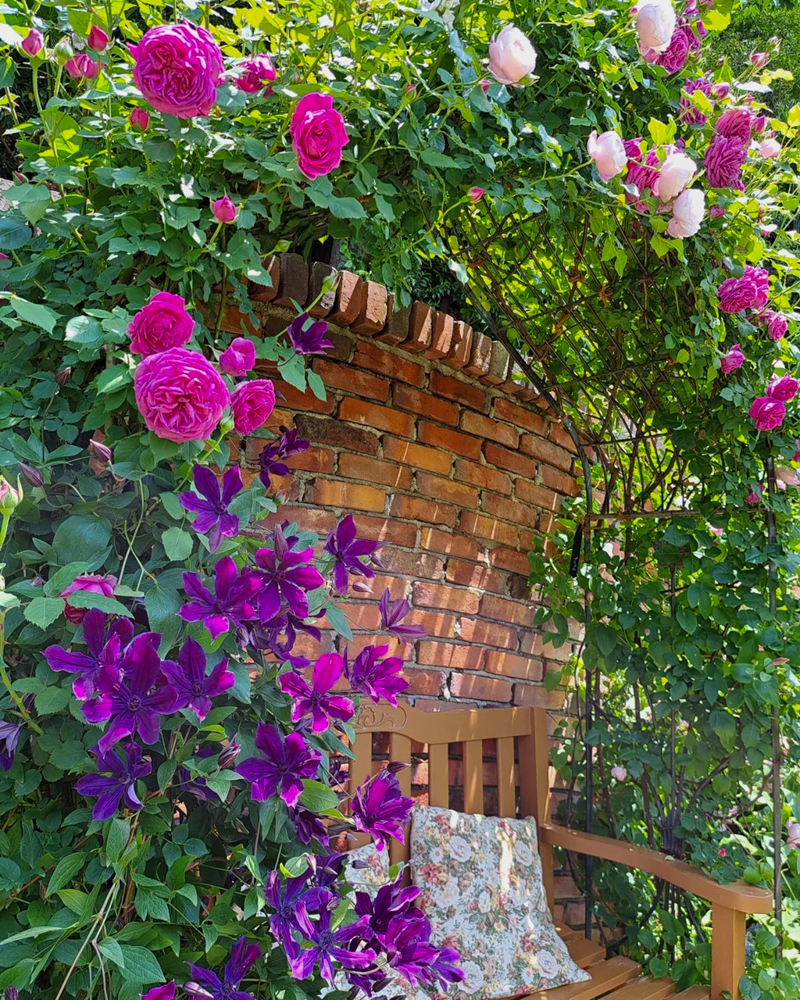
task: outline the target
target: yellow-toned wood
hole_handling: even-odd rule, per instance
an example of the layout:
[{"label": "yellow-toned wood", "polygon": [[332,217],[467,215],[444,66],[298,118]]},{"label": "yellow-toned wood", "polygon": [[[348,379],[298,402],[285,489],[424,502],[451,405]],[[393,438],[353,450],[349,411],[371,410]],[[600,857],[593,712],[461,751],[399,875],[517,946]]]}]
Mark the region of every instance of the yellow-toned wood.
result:
[{"label": "yellow-toned wood", "polygon": [[584,969],[604,959],[606,955],[606,950],[604,946],[596,942],[589,940],[584,937],[578,937],[566,943],[570,955],[578,966]]},{"label": "yellow-toned wood", "polygon": [[584,936],[580,932],[568,926],[556,923],[555,926],[556,931],[563,941],[568,942]]},{"label": "yellow-toned wood", "polygon": [[[531,733],[518,739],[520,799],[520,812],[522,817],[533,816],[539,829],[550,820],[551,802],[549,767],[549,752],[547,730],[547,717],[544,709],[534,707],[531,711]],[[549,909],[554,909],[553,848],[539,836],[539,850],[542,864],[543,882]]]},{"label": "yellow-toned wood", "polygon": [[493,739],[501,736],[514,737],[531,733],[532,716],[530,708],[496,709],[486,709],[445,712],[423,711],[401,703],[396,708],[385,703],[377,705],[370,703],[362,705],[354,723],[357,730],[362,731],[384,732],[399,731],[413,740],[423,744],[433,742],[446,744],[479,739]]},{"label": "yellow-toned wood", "polygon": [[[590,982],[577,983],[535,993],[530,995],[531,1000],[594,1000],[625,984],[640,973],[640,965],[624,957],[615,957],[599,963],[586,970],[592,977]],[[613,1000],[613,992],[608,1000]]]},{"label": "yellow-toned wood", "polygon": [[674,1000],[709,1000],[710,996],[710,992],[708,986],[694,986],[688,990],[675,995]]},{"label": "yellow-toned wood", "polygon": [[[393,731],[390,735],[390,759],[410,765],[411,759],[411,739],[406,735]],[[410,823],[405,826],[405,843],[400,843],[392,838],[389,843],[389,851],[391,864],[403,863],[409,861],[410,841]],[[411,767],[407,766],[397,774],[401,790],[405,796],[410,797],[411,793]]]},{"label": "yellow-toned wood", "polygon": [[629,844],[624,842],[543,823],[539,830],[540,840],[547,844],[621,864],[649,873],[724,908],[728,907],[741,913],[770,913],[772,908],[772,896],[769,890],[751,886],[742,882],[721,885],[689,865],[657,851]]},{"label": "yellow-toned wood", "polygon": [[609,996],[609,1000],[663,1000],[674,997],[675,985],[674,981],[668,977],[656,979],[645,977],[628,984],[617,990]]},{"label": "yellow-toned wood", "polygon": [[496,761],[497,771],[498,811],[500,816],[512,818],[516,816],[516,800],[514,750],[514,737],[502,737],[497,739]]},{"label": "yellow-toned wood", "polygon": [[746,913],[729,908],[718,903],[712,903],[712,951],[711,994],[712,1000],[718,1000],[724,990],[728,992],[733,1000],[740,1000],[739,982],[745,971],[745,951]]},{"label": "yellow-toned wood", "polygon": [[484,810],[483,789],[483,774],[482,743],[479,739],[463,743],[464,792],[464,809],[466,813],[482,814]]},{"label": "yellow-toned wood", "polygon": [[434,744],[429,746],[428,770],[429,774],[429,805],[438,807],[449,808],[449,759],[448,746],[444,744]]}]

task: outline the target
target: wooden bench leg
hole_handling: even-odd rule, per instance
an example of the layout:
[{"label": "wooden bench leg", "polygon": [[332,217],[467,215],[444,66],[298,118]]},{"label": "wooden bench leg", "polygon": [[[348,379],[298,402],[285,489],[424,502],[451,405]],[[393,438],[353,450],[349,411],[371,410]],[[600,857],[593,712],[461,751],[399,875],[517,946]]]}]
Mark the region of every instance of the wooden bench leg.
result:
[{"label": "wooden bench leg", "polygon": [[730,909],[715,903],[712,907],[712,959],[711,982],[711,1000],[721,1000],[723,992],[727,992],[733,1000],[741,1000],[739,982],[745,971],[745,951],[746,915],[742,912]]}]

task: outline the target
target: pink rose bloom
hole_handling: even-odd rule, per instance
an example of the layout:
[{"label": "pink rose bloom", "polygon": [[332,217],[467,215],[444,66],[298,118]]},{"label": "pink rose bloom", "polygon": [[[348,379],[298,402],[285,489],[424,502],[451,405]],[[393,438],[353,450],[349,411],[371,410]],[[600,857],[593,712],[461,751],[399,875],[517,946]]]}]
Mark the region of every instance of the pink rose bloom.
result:
[{"label": "pink rose bloom", "polygon": [[477,203],[483,199],[485,193],[485,189],[480,187],[471,187],[468,191],[468,197],[473,203]]},{"label": "pink rose bloom", "polygon": [[723,217],[726,213],[726,209],[720,205],[716,204],[711,207],[709,213],[712,219],[717,219]]},{"label": "pink rose bloom", "polygon": [[800,439],[796,439],[795,444],[796,450],[793,456],[792,461],[796,462],[800,462]]},{"label": "pink rose bloom", "polygon": [[788,322],[786,318],[783,314],[770,310],[765,310],[759,318],[761,323],[766,327],[769,338],[774,341],[780,340],[788,332]]},{"label": "pink rose bloom", "polygon": [[750,62],[755,68],[760,69],[766,65],[769,59],[769,55],[764,52],[753,52],[750,56]]},{"label": "pink rose bloom", "polygon": [[753,118],[752,123],[752,129],[753,133],[761,133],[766,129],[768,122],[768,117],[765,115],[760,115]]},{"label": "pink rose bloom", "polygon": [[628,158],[626,173],[624,179],[625,183],[636,188],[640,195],[653,188],[658,177],[658,172],[657,168],[659,163],[658,154],[655,149],[648,150],[643,162],[642,157],[641,139],[625,140],[624,145]]},{"label": "pink rose bloom", "polygon": [[782,148],[780,142],[774,138],[767,138],[759,143],[758,148],[759,153],[762,158],[775,158],[779,156]]},{"label": "pink rose bloom", "polygon": [[277,75],[273,64],[268,54],[260,54],[242,62],[237,67],[241,72],[232,82],[236,88],[246,93],[252,94],[266,89],[266,94],[272,94],[270,83],[276,80]]},{"label": "pink rose bloom", "polygon": [[682,121],[690,125],[702,125],[708,121],[709,116],[701,111],[691,100],[688,96],[698,91],[710,98],[712,87],[711,82],[704,78],[688,81],[683,86],[683,92],[679,102],[682,109],[681,116]]},{"label": "pink rose bloom", "polygon": [[791,376],[786,375],[773,380],[769,385],[767,389],[767,396],[783,402],[787,402],[793,399],[796,395],[800,386],[798,380]]},{"label": "pink rose bloom", "polygon": [[21,44],[21,48],[28,56],[33,57],[37,55],[42,49],[44,45],[44,37],[37,29],[31,28]]},{"label": "pink rose bloom", "polygon": [[[84,574],[79,576],[61,592],[59,596],[66,599],[68,595],[79,591],[83,591],[108,597],[113,597],[114,587],[117,581],[116,577],[111,575]],[[88,609],[73,607],[65,602],[64,614],[67,620],[76,625],[81,623]]]},{"label": "pink rose bloom", "polygon": [[343,148],[349,141],[345,128],[344,118],[333,106],[333,100],[329,95],[314,93],[304,96],[295,106],[290,125],[293,147],[297,155],[298,165],[302,173],[310,179],[326,175],[339,166],[341,162]]},{"label": "pink rose bloom", "polygon": [[745,108],[731,108],[722,113],[715,125],[716,134],[730,138],[737,139],[745,145],[749,145],[752,133],[752,112]]},{"label": "pink rose bloom", "polygon": [[689,54],[691,43],[691,29],[686,26],[678,26],[673,34],[667,49],[656,58],[653,62],[664,67],[670,75],[679,72],[685,64]]},{"label": "pink rose bloom", "polygon": [[626,167],[628,158],[625,146],[621,138],[616,131],[610,130],[599,135],[595,129],[588,138],[587,147],[588,154],[594,161],[601,180],[606,182],[621,173]]},{"label": "pink rose bloom", "polygon": [[791,820],[787,822],[787,847],[790,849],[796,849],[800,848],[800,823]]},{"label": "pink rose bloom", "polygon": [[636,29],[638,37],[640,53],[646,54],[648,50],[653,50],[657,53],[665,50],[669,46],[675,30],[677,21],[675,10],[671,0],[648,0],[636,10]]},{"label": "pink rose bloom", "polygon": [[527,36],[512,24],[507,24],[498,34],[493,37],[488,47],[489,55],[489,71],[499,83],[514,86],[521,86],[520,81],[534,72],[537,59],[537,53]]},{"label": "pink rose bloom", "polygon": [[720,302],[720,309],[727,314],[739,313],[747,309],[761,309],[767,304],[769,289],[769,279],[768,272],[762,268],[755,268],[749,265],[744,268],[744,273],[740,278],[728,278],[719,286],[718,291]]},{"label": "pink rose bloom", "polygon": [[176,442],[204,440],[211,436],[230,401],[230,395],[227,386],[215,368],[202,354],[179,347],[174,347],[157,354],[152,354],[142,360],[136,369],[134,387],[137,405],[147,427],[159,437]]},{"label": "pink rose bloom", "polygon": [[760,486],[756,486],[751,489],[749,493],[745,498],[746,505],[755,506],[761,503],[761,494],[763,491]]},{"label": "pink rose bloom", "polygon": [[138,44],[130,47],[135,61],[133,72],[134,82],[148,102],[158,111],[180,118],[188,118],[198,115],[208,115],[216,100],[217,88],[221,81],[223,72],[222,52],[207,29],[185,22],[178,24],[165,24],[149,29]]},{"label": "pink rose bloom", "polygon": [[164,291],[156,293],[150,300],[134,317],[128,328],[128,332],[131,339],[130,350],[145,357],[176,347],[181,347],[191,339],[194,327],[194,321],[186,310],[185,300],[180,296]]},{"label": "pink rose bloom", "polygon": [[92,25],[87,38],[87,43],[88,47],[97,52],[103,52],[107,47],[109,40],[109,35],[101,28],[97,25]]},{"label": "pink rose bloom", "polygon": [[712,187],[716,188],[735,187],[739,180],[741,168],[747,158],[747,149],[738,139],[721,136],[716,136],[709,145],[704,158],[704,164],[708,184]]},{"label": "pink rose bloom", "polygon": [[757,431],[769,431],[780,427],[786,415],[785,403],[778,399],[774,399],[768,396],[763,396],[754,400],[750,407],[749,414]]},{"label": "pink rose bloom", "polygon": [[220,368],[229,375],[236,377],[244,375],[254,367],[256,359],[256,348],[252,341],[238,336],[221,355],[219,360]]},{"label": "pink rose bloom", "polygon": [[212,202],[212,212],[217,220],[222,223],[229,223],[234,221],[238,213],[238,211],[235,205],[228,195],[225,196]]},{"label": "pink rose bloom", "polygon": [[720,82],[713,84],[711,92],[713,97],[717,99],[722,100],[727,97],[731,89],[730,83],[726,82]]},{"label": "pink rose bloom", "polygon": [[721,370],[724,374],[728,374],[742,366],[745,360],[745,356],[741,350],[738,343],[732,346],[732,347],[722,359],[720,364]]},{"label": "pink rose bloom", "polygon": [[690,183],[696,174],[696,167],[692,159],[684,153],[678,150],[674,150],[667,155],[660,168],[657,180],[653,189],[660,201],[667,202],[677,197]]},{"label": "pink rose bloom", "polygon": [[235,387],[231,396],[231,408],[233,416],[235,431],[245,435],[251,433],[263,425],[271,414],[275,404],[275,392],[271,380],[253,380],[240,383]]},{"label": "pink rose bloom", "polygon": [[64,68],[70,76],[76,79],[94,79],[98,76],[100,69],[100,65],[96,62],[86,53],[80,53],[75,55],[64,64]]},{"label": "pink rose bloom", "polygon": [[149,126],[150,120],[150,114],[145,109],[136,107],[130,111],[130,123],[132,128],[142,132],[146,131]]},{"label": "pink rose bloom", "polygon": [[627,780],[627,771],[624,767],[620,766],[616,766],[611,768],[611,776],[616,780],[621,782]]},{"label": "pink rose bloom", "polygon": [[684,190],[674,201],[672,207],[672,217],[667,229],[668,235],[675,238],[685,238],[697,234],[705,214],[705,193],[699,188]]}]

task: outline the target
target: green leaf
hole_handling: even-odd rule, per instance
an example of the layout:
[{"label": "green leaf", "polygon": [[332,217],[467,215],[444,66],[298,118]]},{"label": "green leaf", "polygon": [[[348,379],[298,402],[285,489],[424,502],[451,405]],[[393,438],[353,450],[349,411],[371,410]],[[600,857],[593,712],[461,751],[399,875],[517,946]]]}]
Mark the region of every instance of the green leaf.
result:
[{"label": "green leaf", "polygon": [[176,158],[177,153],[177,149],[174,143],[168,139],[150,139],[145,142],[144,149],[147,156],[152,160],[156,162],[169,162]]},{"label": "green leaf", "polygon": [[424,149],[420,155],[421,159],[428,165],[441,168],[458,167],[458,162],[448,155],[438,150],[429,147]]},{"label": "green leaf", "polygon": [[689,634],[693,634],[697,629],[698,624],[696,615],[690,610],[686,608],[679,608],[676,613],[676,617],[682,629]]},{"label": "green leaf", "polygon": [[71,694],[69,688],[61,688],[57,686],[50,686],[36,695],[36,707],[39,714],[44,715],[48,715],[55,714],[62,711],[69,705],[71,698]]},{"label": "green leaf", "polygon": [[10,306],[22,320],[43,329],[48,333],[52,331],[61,318],[58,313],[46,306],[23,299],[16,296],[9,296]]},{"label": "green leaf", "polygon": [[177,495],[173,493],[161,493],[161,501],[168,514],[175,520],[182,520],[187,513],[185,509],[182,505]]},{"label": "green leaf", "polygon": [[132,612],[121,602],[113,598],[87,591],[76,591],[66,597],[67,602],[72,606],[78,608],[95,608],[107,613],[133,618]]},{"label": "green leaf", "polygon": [[111,820],[106,833],[106,854],[110,861],[115,862],[119,860],[130,838],[130,822],[120,818],[115,818]]},{"label": "green leaf", "polygon": [[24,618],[45,631],[64,611],[64,601],[58,598],[36,597],[24,608]]},{"label": "green leaf", "polygon": [[337,218],[342,219],[361,219],[366,217],[366,213],[364,207],[357,199],[349,197],[345,198],[340,198],[332,197],[329,202],[329,207],[332,215]]},{"label": "green leaf", "polygon": [[32,235],[30,227],[22,220],[6,216],[0,218],[0,251],[12,251],[21,248],[30,240]]},{"label": "green leaf", "polygon": [[330,625],[334,630],[338,634],[351,641],[353,637],[352,631],[345,615],[339,607],[333,604],[328,604],[325,608],[325,614]]},{"label": "green leaf", "polygon": [[600,652],[604,657],[608,657],[616,647],[617,643],[617,633],[615,629],[603,624],[595,626],[594,633],[595,642]]},{"label": "green leaf", "polygon": [[53,540],[53,548],[64,565],[83,560],[91,561],[99,557],[108,547],[111,536],[111,523],[104,518],[85,515],[73,515],[58,524]]},{"label": "green leaf", "polygon": [[331,789],[321,782],[315,780],[305,779],[303,782],[304,790],[300,798],[301,803],[308,809],[317,814],[321,814],[331,809],[335,809],[339,803],[338,795]]},{"label": "green leaf", "polygon": [[71,318],[66,324],[65,341],[80,346],[100,347],[105,339],[105,333],[101,324],[97,319],[85,315]]},{"label": "green leaf", "polygon": [[168,529],[161,536],[162,543],[168,558],[174,562],[184,562],[191,554],[194,543],[193,535],[189,532],[176,526]]},{"label": "green leaf", "polygon": [[105,394],[118,391],[132,382],[133,377],[131,371],[127,367],[120,365],[113,365],[103,370],[98,376],[95,383],[98,392]]},{"label": "green leaf", "polygon": [[124,968],[125,962],[122,946],[115,940],[107,937],[98,943],[97,947],[100,952],[120,969]]},{"label": "green leaf", "polygon": [[122,952],[124,965],[121,969],[123,979],[140,984],[163,983],[165,979],[159,964],[155,957],[149,949],[143,947],[123,944],[120,948]]},{"label": "green leaf", "polygon": [[61,859],[52,874],[46,890],[46,895],[49,896],[66,886],[77,874],[82,869],[86,855],[84,852],[78,852]]},{"label": "green leaf", "polygon": [[21,885],[21,868],[16,862],[9,858],[0,858],[0,890],[7,891],[12,891]]}]

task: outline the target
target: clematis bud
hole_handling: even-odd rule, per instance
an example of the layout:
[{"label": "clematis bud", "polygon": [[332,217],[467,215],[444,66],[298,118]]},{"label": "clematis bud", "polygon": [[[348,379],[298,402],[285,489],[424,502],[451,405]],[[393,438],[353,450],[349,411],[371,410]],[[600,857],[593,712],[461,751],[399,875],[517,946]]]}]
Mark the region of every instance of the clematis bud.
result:
[{"label": "clematis bud", "polygon": [[19,467],[23,477],[32,487],[40,487],[44,485],[44,480],[41,474],[36,469],[24,462],[19,462]]},{"label": "clematis bud", "polygon": [[396,774],[400,772],[411,765],[407,763],[399,761],[392,761],[387,764],[386,770],[392,774]]},{"label": "clematis bud", "polygon": [[219,222],[224,223],[230,223],[234,221],[238,213],[236,206],[226,194],[223,198],[217,200],[212,203],[212,212]]},{"label": "clematis bud", "polygon": [[4,515],[14,510],[19,504],[23,498],[23,492],[20,481],[18,476],[16,488],[11,485],[4,477],[0,476],[0,510]]},{"label": "clematis bud", "polygon": [[63,387],[70,381],[73,369],[69,366],[58,371],[54,377],[57,384]]},{"label": "clematis bud", "polygon": [[760,69],[766,65],[769,59],[769,55],[764,52],[753,52],[750,56],[750,62],[755,68]]},{"label": "clematis bud", "polygon": [[130,123],[132,128],[138,131],[145,132],[149,126],[150,120],[150,115],[148,111],[142,108],[136,107],[130,111]]},{"label": "clematis bud", "polygon": [[87,44],[89,48],[99,53],[105,50],[109,41],[109,36],[103,29],[96,25],[92,25],[87,40]]},{"label": "clematis bud", "polygon": [[218,762],[220,769],[231,769],[236,762],[241,752],[241,746],[234,740],[218,754]]},{"label": "clematis bud", "polygon": [[194,981],[189,981],[183,984],[183,991],[188,997],[197,998],[212,998],[212,994],[206,990],[198,983]]},{"label": "clematis bud", "polygon": [[56,60],[59,65],[64,66],[74,55],[74,50],[68,37],[62,37],[56,44],[53,51]]},{"label": "clematis bud", "polygon": [[21,48],[26,54],[32,58],[39,54],[44,45],[44,39],[42,34],[36,28],[31,28],[21,44]]},{"label": "clematis bud", "polygon": [[92,439],[87,446],[87,450],[94,459],[104,464],[111,463],[113,456],[111,449],[99,440]]}]

